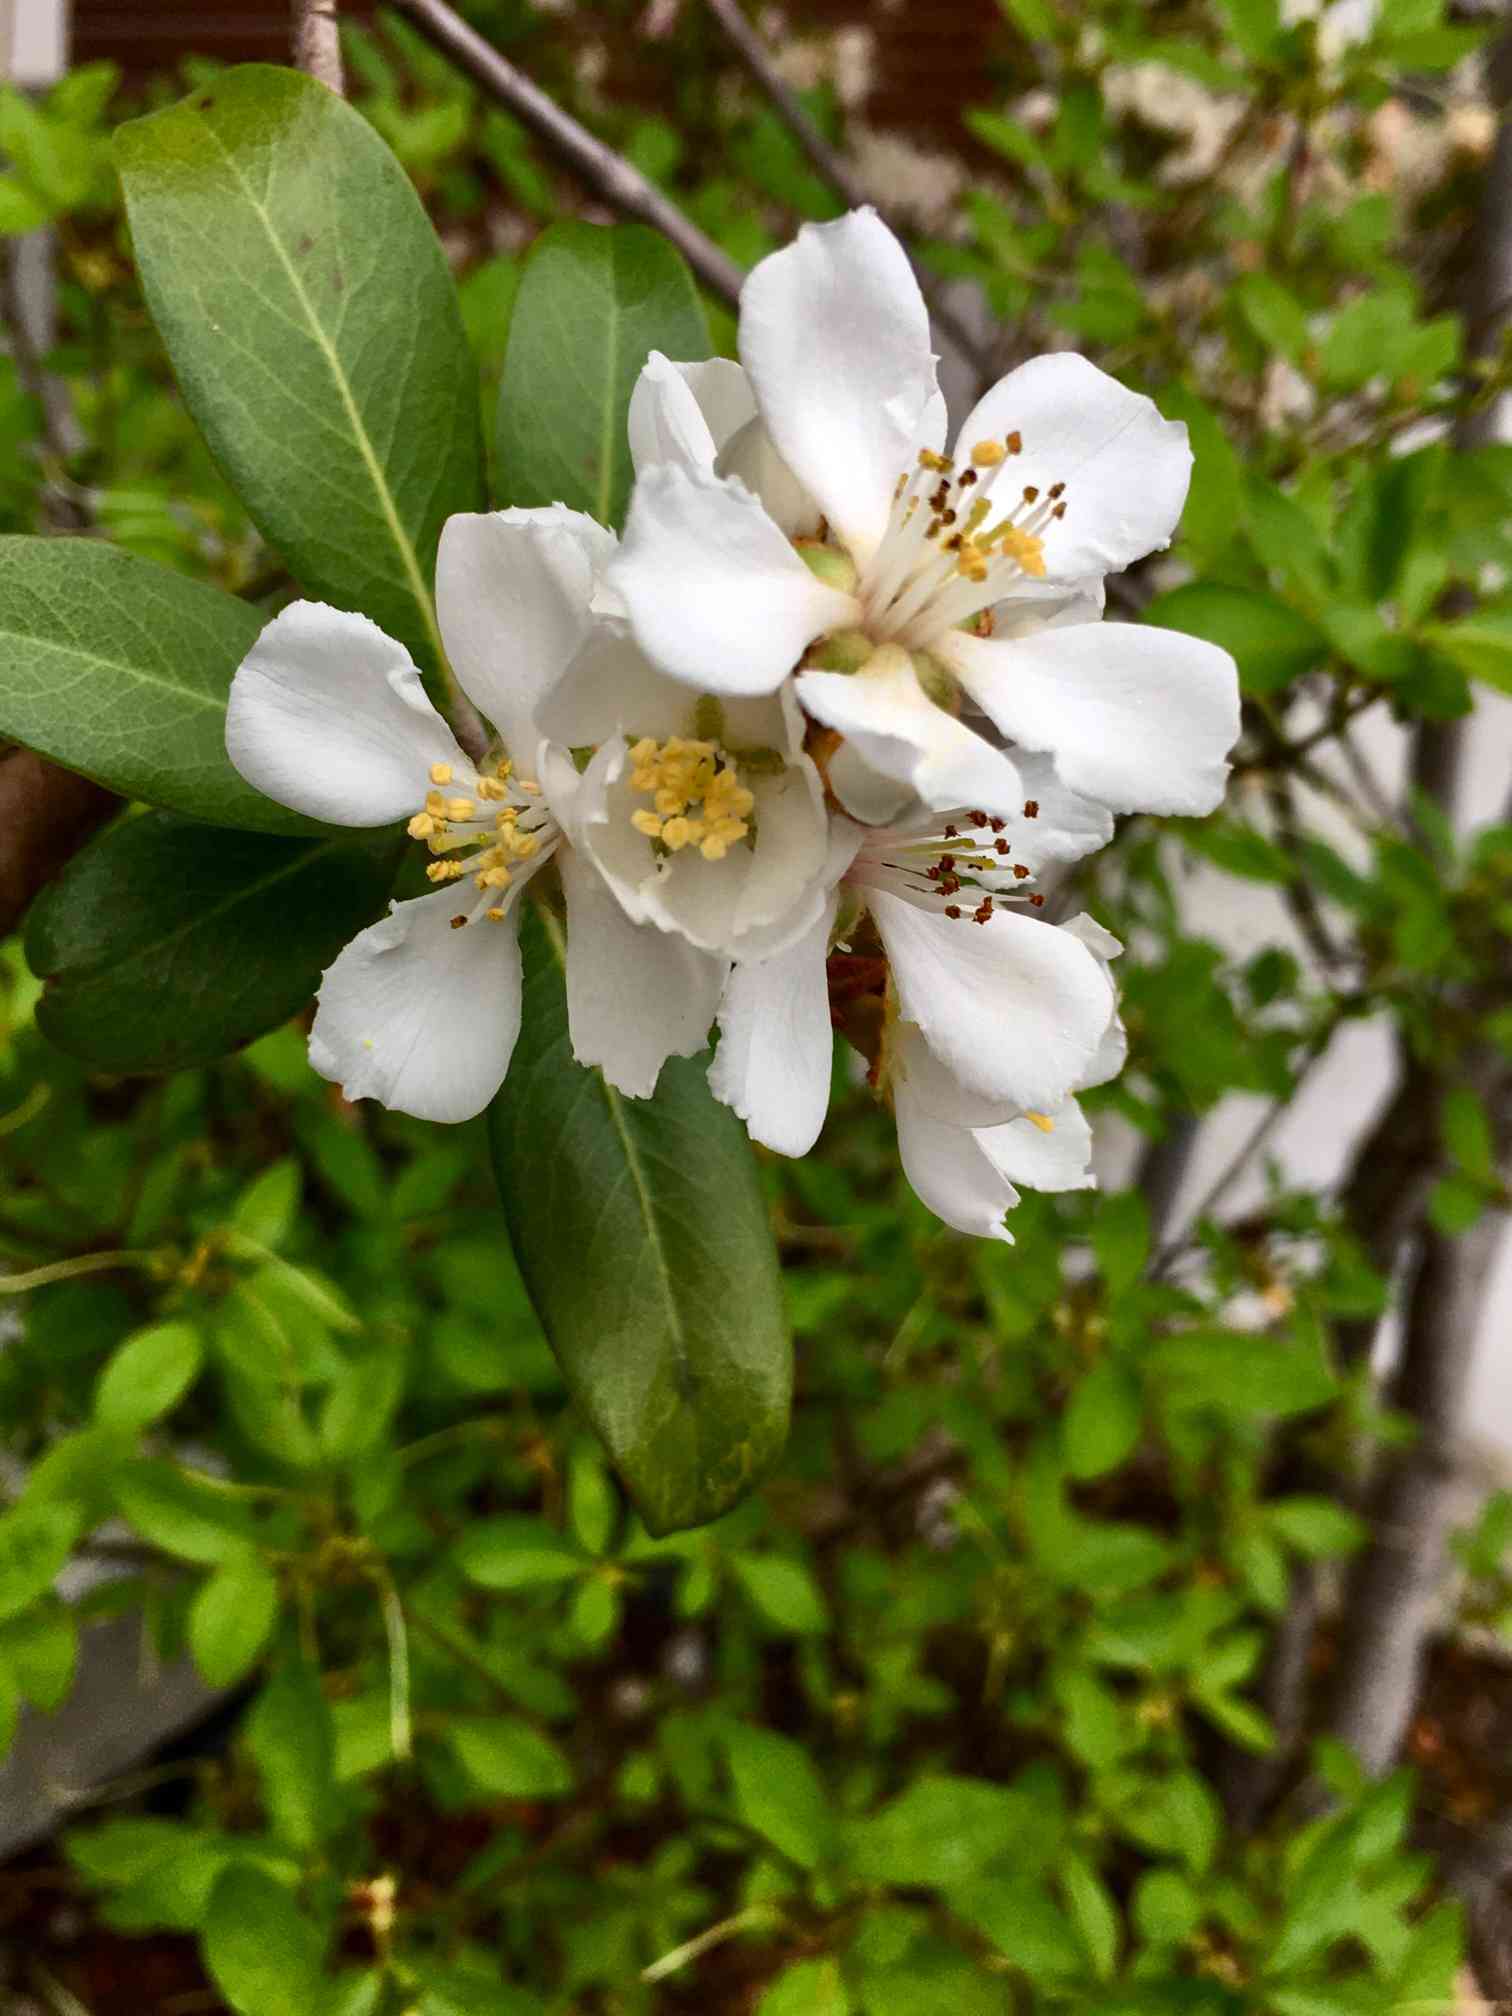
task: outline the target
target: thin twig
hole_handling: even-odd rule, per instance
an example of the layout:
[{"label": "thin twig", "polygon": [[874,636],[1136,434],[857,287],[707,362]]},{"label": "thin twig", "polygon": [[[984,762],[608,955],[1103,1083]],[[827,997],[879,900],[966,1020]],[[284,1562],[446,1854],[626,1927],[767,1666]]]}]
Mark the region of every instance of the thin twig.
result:
[{"label": "thin twig", "polygon": [[[769,99],[776,113],[798,144],[819,176],[849,208],[874,207],[904,244],[907,240],[897,221],[865,187],[844,155],[827,141],[784,76],[762,37],[749,21],[738,0],[707,0],[708,6],[737,55]],[[910,249],[909,254],[934,322],[982,380],[993,375],[987,350],[940,299],[938,286]]]},{"label": "thin twig", "polygon": [[337,0],[291,0],[293,49],[293,65],[341,96],[346,95],[339,35]]},{"label": "thin twig", "polygon": [[614,208],[653,226],[675,245],[704,284],[730,306],[736,305],[744,276],[741,268],[630,163],[594,136],[503,57],[442,0],[392,0],[398,11],[412,20],[422,33],[569,165],[600,196]]}]

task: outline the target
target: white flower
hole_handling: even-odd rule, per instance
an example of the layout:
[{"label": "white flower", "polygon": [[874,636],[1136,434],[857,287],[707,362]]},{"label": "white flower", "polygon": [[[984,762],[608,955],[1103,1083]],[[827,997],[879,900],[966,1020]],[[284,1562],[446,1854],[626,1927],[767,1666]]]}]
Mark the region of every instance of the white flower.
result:
[{"label": "white flower", "polygon": [[[1027,800],[1012,819],[975,808],[891,828],[867,829],[837,820],[828,877],[834,884],[821,917],[776,957],[734,965],[719,1009],[721,1041],[709,1074],[715,1094],[742,1116],[754,1138],[784,1154],[804,1154],[818,1136],[827,1103],[832,1042],[829,949],[842,902],[848,907],[835,977],[837,996],[872,996],[877,1013],[913,1026],[982,1126],[1004,1124],[1025,1112],[1055,1112],[1074,1089],[1096,1080],[1116,1012],[1103,946],[1086,942],[1085,932],[1042,923],[1031,911],[1043,898],[1029,886],[1039,865],[1084,853],[1106,839],[1107,815],[1062,791],[1042,765],[1047,801]],[[886,1076],[886,1025],[878,1019],[876,1062]]]},{"label": "white flower", "polygon": [[570,914],[566,991],[574,1054],[628,1094],[649,1095],[666,1056],[694,1054],[705,1042],[727,966],[678,941],[636,927],[565,839],[581,784],[569,755],[544,741],[537,719],[543,699],[588,635],[592,575],[613,539],[583,515],[558,508],[453,517],[444,530],[437,562],[437,613],[448,655],[465,693],[498,731],[499,742],[475,765],[430,702],[406,651],[365,618],[309,602],[292,604],[268,625],[234,678],[227,714],[227,750],[238,771],[271,798],[336,826],[379,827],[407,819],[409,835],[426,848],[433,894],[398,903],[351,942],[324,975],[310,1046],[311,1063],[353,1098],[368,1097],[422,1118],[459,1122],[480,1112],[502,1084],[519,1029],[522,980],[517,931],[519,893],[546,862],[557,858]]},{"label": "white flower", "polygon": [[[631,437],[638,473],[624,541],[606,573],[641,646],[663,670],[699,690],[733,697],[773,693],[794,669],[804,710],[851,743],[860,761],[831,772],[831,784],[860,818],[889,817],[912,791],[937,810],[965,802],[1004,812],[1025,796],[1015,761],[960,720],[970,703],[1017,749],[1050,752],[1066,786],[1115,810],[1204,813],[1218,804],[1239,719],[1235,667],[1217,646],[1173,632],[1101,621],[1101,577],[1169,543],[1186,495],[1191,461],[1184,428],[1074,354],[1043,355],[1010,373],[978,402],[949,458],[925,308],[902,248],[871,211],[802,232],[752,272],[741,297],[742,378],[734,365],[674,366],[654,357],[631,406]],[[894,782],[890,799],[860,774],[859,762]]]},{"label": "white flower", "polygon": [[803,750],[804,720],[790,689],[769,696],[724,701],[697,693],[653,667],[614,616],[600,614],[592,634],[543,709],[541,723],[552,738],[574,749],[596,749],[579,782],[570,836],[594,864],[632,921],[682,935],[692,945],[719,957],[766,957],[806,929],[823,906],[829,823],[820,773]]}]

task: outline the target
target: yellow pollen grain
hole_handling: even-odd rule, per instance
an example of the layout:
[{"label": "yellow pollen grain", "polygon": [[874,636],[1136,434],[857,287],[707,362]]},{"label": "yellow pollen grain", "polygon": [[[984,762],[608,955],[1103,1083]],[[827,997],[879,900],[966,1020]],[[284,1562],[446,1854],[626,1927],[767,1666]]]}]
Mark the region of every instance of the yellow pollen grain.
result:
[{"label": "yellow pollen grain", "polygon": [[973,463],[979,467],[995,467],[1004,461],[1007,451],[1003,444],[993,439],[985,439],[974,444],[971,453]]},{"label": "yellow pollen grain", "polygon": [[476,806],[472,798],[458,797],[447,801],[446,817],[451,821],[461,823],[469,821],[475,816]]},{"label": "yellow pollen grain", "polygon": [[408,823],[407,830],[409,837],[419,840],[429,838],[435,829],[435,822],[430,814],[422,812],[415,815]]},{"label": "yellow pollen grain", "polygon": [[458,879],[465,873],[464,864],[456,861],[433,861],[427,868],[426,873],[429,880],[434,883],[441,883]]},{"label": "yellow pollen grain", "polygon": [[664,825],[660,836],[664,845],[672,852],[680,851],[695,839],[694,822],[683,816],[670,818]]},{"label": "yellow pollen grain", "polygon": [[496,922],[503,922],[507,913],[501,906],[491,906],[485,913],[488,920]]},{"label": "yellow pollen grain", "polygon": [[655,813],[643,808],[635,811],[631,816],[631,824],[635,829],[650,839],[660,838],[663,831],[663,820]]},{"label": "yellow pollen grain", "polygon": [[486,868],[476,879],[478,887],[484,889],[499,889],[507,886],[511,879],[511,872],[507,867],[499,865]]},{"label": "yellow pollen grain", "polygon": [[516,834],[513,843],[513,851],[518,859],[529,859],[539,852],[540,842],[534,834]]},{"label": "yellow pollen grain", "polygon": [[1041,1132],[1048,1135],[1054,1132],[1055,1124],[1052,1118],[1042,1113],[1034,1112],[1028,1112],[1025,1117]]},{"label": "yellow pollen grain", "polygon": [[445,785],[451,781],[453,774],[452,766],[443,762],[438,762],[430,767],[429,775],[431,783],[438,786]]},{"label": "yellow pollen grain", "polygon": [[424,809],[437,821],[445,819],[447,801],[439,791],[433,790],[427,793]]},{"label": "yellow pollen grain", "polygon": [[497,801],[505,797],[505,786],[499,780],[485,776],[479,778],[478,789],[478,796],[487,801]]}]

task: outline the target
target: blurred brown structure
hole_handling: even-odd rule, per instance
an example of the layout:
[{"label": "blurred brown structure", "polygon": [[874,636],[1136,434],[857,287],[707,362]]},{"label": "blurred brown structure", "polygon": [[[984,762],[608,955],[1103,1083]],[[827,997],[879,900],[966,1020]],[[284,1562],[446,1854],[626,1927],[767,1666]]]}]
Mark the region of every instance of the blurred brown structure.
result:
[{"label": "blurred brown structure", "polygon": [[[170,68],[186,51],[228,62],[252,60],[287,62],[290,42],[290,9],[287,0],[236,0],[230,5],[206,4],[206,0],[72,0],[72,53],[74,62],[111,59],[132,79]],[[344,0],[343,11],[361,19],[373,13],[372,0]]]}]

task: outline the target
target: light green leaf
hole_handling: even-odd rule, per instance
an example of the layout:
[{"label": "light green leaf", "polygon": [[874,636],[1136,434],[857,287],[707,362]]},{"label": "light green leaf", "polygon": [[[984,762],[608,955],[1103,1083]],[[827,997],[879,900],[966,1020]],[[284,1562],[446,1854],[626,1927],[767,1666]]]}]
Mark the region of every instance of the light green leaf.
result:
[{"label": "light green leaf", "polygon": [[832,1958],[800,1962],[788,1968],[766,1988],[756,2008],[756,2016],[846,2016],[851,2006],[845,1990],[838,1963]]},{"label": "light green leaf", "polygon": [[1066,1466],[1072,1478],[1085,1479],[1097,1478],[1119,1467],[1139,1440],[1144,1402],[1138,1382],[1126,1368],[1113,1359],[1103,1359],[1076,1385],[1062,1422]]},{"label": "light green leaf", "polygon": [[486,1793],[505,1798],[532,1799],[564,1796],[571,1791],[573,1780],[570,1765],[558,1746],[519,1717],[497,1716],[454,1721],[446,1732],[453,1751],[466,1773]]},{"label": "light green leaf", "polygon": [[154,1325],[127,1338],[102,1370],[95,1392],[94,1418],[105,1426],[139,1430],[172,1410],[196,1378],[203,1360],[203,1345],[195,1325],[180,1321]]},{"label": "light green leaf", "polygon": [[523,1515],[506,1515],[469,1525],[456,1544],[455,1558],[464,1575],[483,1588],[506,1591],[560,1585],[584,1574],[592,1564],[579,1546],[544,1521]]},{"label": "light green leaf", "polygon": [[119,128],[115,142],[138,269],[191,412],[256,523],[309,593],[364,612],[430,666],[442,656],[430,597],[434,552],[446,516],[481,505],[482,467],[476,379],[445,257],[412,186],[368,120],[321,85],[292,69],[250,65],[227,72],[177,104]]},{"label": "light green leaf", "polygon": [[231,1686],[250,1669],[269,1639],[278,1611],[278,1584],[271,1570],[258,1554],[250,1552],[224,1560],[197,1593],[189,1613],[188,1636],[195,1662],[210,1686]]},{"label": "light green leaf", "polygon": [[833,1836],[832,1809],[824,1786],[802,1746],[784,1736],[742,1724],[731,1724],[723,1734],[739,1814],[787,1858],[805,1869],[813,1869],[826,1858]]},{"label": "light green leaf", "polygon": [[1094,1975],[1101,1981],[1110,1981],[1116,1968],[1119,1936],[1118,1914],[1105,1886],[1089,1864],[1080,1857],[1074,1855],[1065,1859],[1060,1871],[1060,1878],[1070,1914]]},{"label": "light green leaf", "polygon": [[805,1562],[784,1556],[744,1554],[735,1556],[731,1565],[747,1595],[767,1624],[779,1632],[801,1636],[822,1634],[828,1627],[828,1616],[821,1592]]},{"label": "light green leaf", "polygon": [[1314,667],[1329,650],[1328,639],[1303,614],[1266,591],[1206,581],[1188,583],[1154,599],[1145,614],[1148,622],[1209,640],[1233,654],[1246,690],[1258,693],[1273,692]]},{"label": "light green leaf", "polygon": [[233,675],[263,626],[264,616],[241,601],[94,539],[0,537],[0,733],[121,793],[213,823],[269,831],[309,831],[309,824],[252,789],[232,767],[223,747],[226,698]]},{"label": "light green leaf", "polygon": [[227,1868],[214,1888],[204,1935],[204,1957],[215,1983],[238,2016],[308,2016],[321,2005],[323,1939],[314,1925],[300,1914],[288,1890],[261,1871],[243,1862]]},{"label": "light green leaf", "polygon": [[523,930],[526,972],[522,1035],[490,1119],[495,1167],[519,1267],[572,1392],[599,1434],[649,1529],[656,1534],[705,1523],[745,1495],[781,1451],[786,1432],[793,1365],[773,1241],[753,1158],[742,1126],[706,1087],[704,1059],[669,1061],[653,1100],[628,1100],[573,1063],[566,1025],[562,935],[537,913]]},{"label": "light green leaf", "polygon": [[13,1678],[22,1697],[48,1714],[61,1706],[72,1688],[78,1649],[78,1623],[72,1606],[61,1600],[50,1598],[0,1626],[0,1666]]},{"label": "light green leaf", "polygon": [[1346,1507],[1326,1498],[1301,1495],[1273,1501],[1266,1506],[1265,1515],[1273,1531],[1294,1550],[1310,1558],[1329,1558],[1353,1552],[1364,1542],[1367,1530],[1358,1515]]},{"label": "light green leaf", "polygon": [[331,1829],[334,1779],[334,1726],[317,1671],[305,1664],[291,1661],[279,1667],[254,1704],[246,1721],[246,1739],[261,1776],[263,1801],[276,1836],[298,1852],[307,1853],[317,1848]]},{"label": "light green leaf", "polygon": [[220,1057],[284,1021],[311,998],[321,973],[346,942],[381,911],[392,879],[396,845],[388,835],[303,840],[210,830],[172,814],[155,812],[115,823],[80,852],[31,909],[26,936],[28,962],[47,985],[36,1015],[49,1040],[98,1069],[121,1073],[177,1070]]},{"label": "light green leaf", "polygon": [[667,240],[645,226],[625,224],[607,228],[572,219],[552,226],[533,245],[514,305],[500,393],[496,471],[502,502],[526,507],[560,501],[617,527],[626,508],[632,480],[625,417],[634,384],[652,348],[679,362],[708,356],[708,333],[697,292],[685,264]]},{"label": "light green leaf", "polygon": [[62,1569],[83,1528],[84,1516],[78,1505],[63,1501],[20,1505],[0,1515],[0,1619],[14,1617],[43,1595]]},{"label": "light green leaf", "polygon": [[246,1502],[198,1481],[166,1461],[143,1461],[126,1466],[113,1480],[114,1497],[122,1514],[149,1543],[176,1557],[211,1565],[243,1551],[251,1538],[252,1524]]}]

